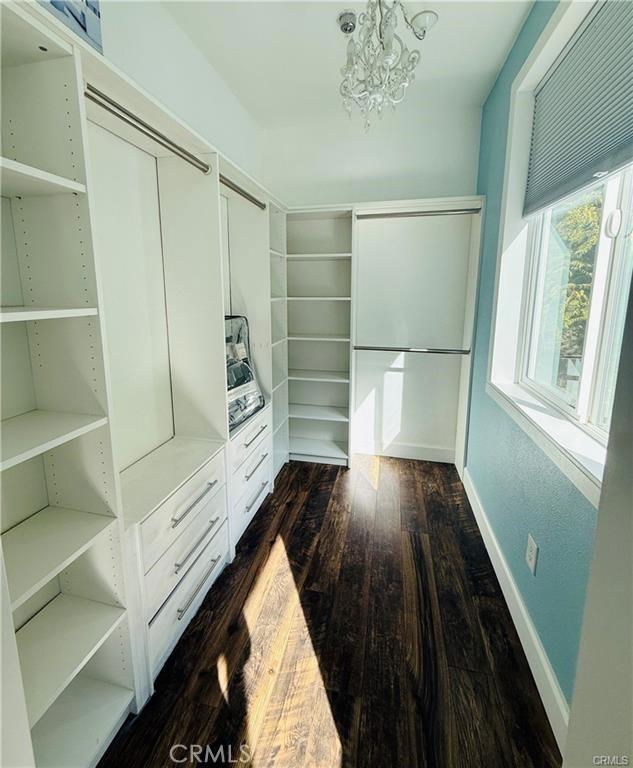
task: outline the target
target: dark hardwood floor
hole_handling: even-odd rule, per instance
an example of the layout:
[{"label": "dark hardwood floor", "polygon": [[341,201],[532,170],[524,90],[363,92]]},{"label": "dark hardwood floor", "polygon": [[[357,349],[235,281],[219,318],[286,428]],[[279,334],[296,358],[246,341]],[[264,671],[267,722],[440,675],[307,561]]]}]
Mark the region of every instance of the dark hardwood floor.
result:
[{"label": "dark hardwood floor", "polygon": [[273,766],[277,768],[419,768],[547,768],[561,765],[561,758],[471,510],[454,467],[435,463],[357,456],[351,469],[293,462],[281,471],[274,492],[242,538],[235,561],[220,576],[156,681],[155,693],[138,717],[130,718],[103,758],[100,768],[144,768],[191,764]]}]

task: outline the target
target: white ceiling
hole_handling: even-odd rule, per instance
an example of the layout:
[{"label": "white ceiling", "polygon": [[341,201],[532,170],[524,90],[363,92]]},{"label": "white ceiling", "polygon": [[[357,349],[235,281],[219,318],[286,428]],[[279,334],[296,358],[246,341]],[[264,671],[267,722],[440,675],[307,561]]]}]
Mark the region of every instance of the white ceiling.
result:
[{"label": "white ceiling", "polygon": [[[175,20],[223,78],[254,119],[264,128],[301,123],[343,114],[338,89],[346,42],[336,23],[337,12],[347,7],[361,10],[365,5],[344,0],[252,2],[245,0],[195,2],[181,0],[165,4]],[[431,0],[406,4],[413,10],[431,9],[439,13],[439,22],[422,44],[400,23],[399,31],[410,48],[418,47],[423,55],[407,98],[424,110],[444,105],[477,106],[482,105],[532,4],[531,0],[508,0],[496,2]]]}]

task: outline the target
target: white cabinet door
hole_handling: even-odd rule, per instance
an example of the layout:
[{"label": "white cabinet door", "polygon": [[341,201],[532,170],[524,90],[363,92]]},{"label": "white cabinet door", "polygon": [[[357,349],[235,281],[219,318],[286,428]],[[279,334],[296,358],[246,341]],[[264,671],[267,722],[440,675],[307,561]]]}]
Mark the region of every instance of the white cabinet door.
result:
[{"label": "white cabinet door", "polygon": [[468,296],[469,262],[473,214],[456,215],[433,215],[360,219],[358,223],[356,306],[356,332],[355,341],[357,345],[387,347],[460,348],[470,347],[470,338],[464,338],[465,310]]}]

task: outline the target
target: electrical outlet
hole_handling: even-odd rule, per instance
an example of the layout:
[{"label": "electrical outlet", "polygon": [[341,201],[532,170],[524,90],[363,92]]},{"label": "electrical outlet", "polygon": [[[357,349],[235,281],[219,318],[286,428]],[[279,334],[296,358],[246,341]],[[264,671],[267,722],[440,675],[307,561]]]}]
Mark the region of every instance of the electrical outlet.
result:
[{"label": "electrical outlet", "polygon": [[539,548],[531,534],[528,534],[527,546],[525,556],[526,561],[529,568],[532,574],[535,575],[538,555]]}]

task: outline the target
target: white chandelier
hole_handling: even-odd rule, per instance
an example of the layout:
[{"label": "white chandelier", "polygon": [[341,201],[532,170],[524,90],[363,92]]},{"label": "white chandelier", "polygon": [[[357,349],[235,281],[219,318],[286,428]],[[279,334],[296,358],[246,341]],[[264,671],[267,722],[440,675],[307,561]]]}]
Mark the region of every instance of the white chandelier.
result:
[{"label": "white chandelier", "polygon": [[366,11],[358,16],[358,30],[357,41],[353,36],[356,26],[356,13],[348,9],[340,13],[337,20],[341,31],[349,37],[346,65],[340,70],[343,77],[340,87],[344,107],[351,116],[354,104],[358,107],[365,121],[365,129],[369,128],[371,112],[381,114],[386,105],[393,108],[403,100],[408,86],[414,78],[420,55],[418,50],[409,51],[402,39],[395,31],[398,23],[398,9],[402,14],[403,20],[418,40],[423,40],[431,27],[437,22],[438,15],[431,11],[423,11],[416,14],[410,19],[401,0],[368,0]]}]

